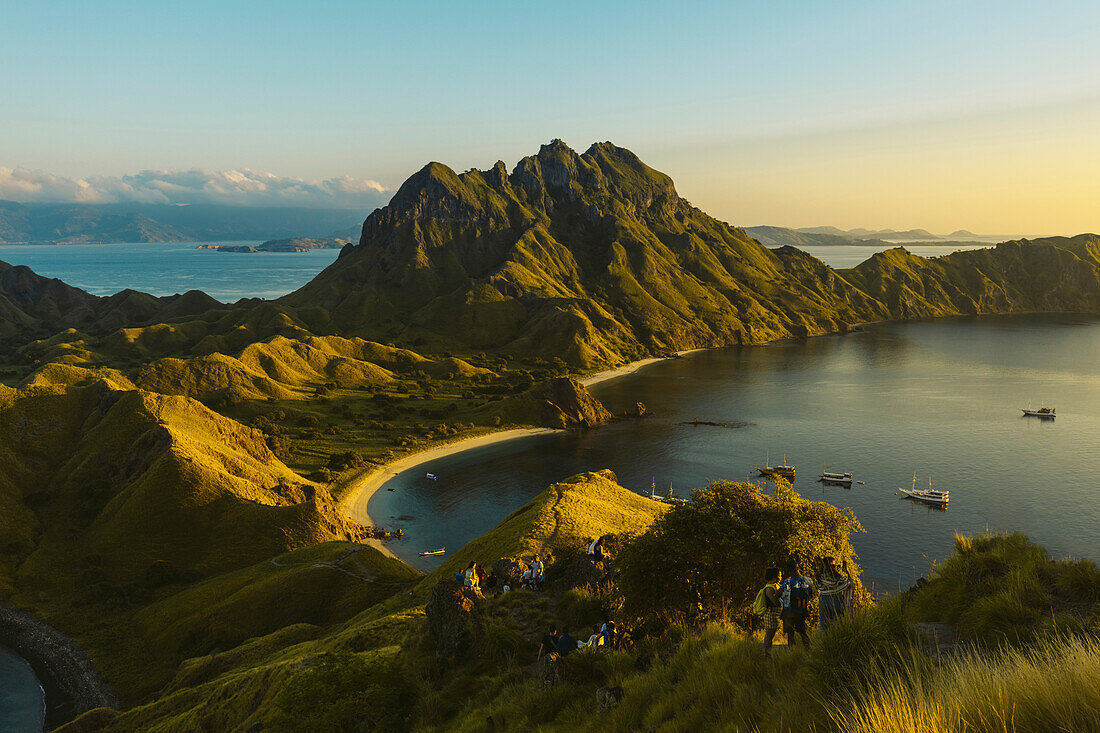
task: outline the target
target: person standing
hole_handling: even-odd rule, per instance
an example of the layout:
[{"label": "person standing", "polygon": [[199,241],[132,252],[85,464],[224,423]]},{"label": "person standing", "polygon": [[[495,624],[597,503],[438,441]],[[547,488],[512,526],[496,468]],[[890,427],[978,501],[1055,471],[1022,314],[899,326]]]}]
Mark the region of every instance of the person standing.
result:
[{"label": "person standing", "polygon": [[559,639],[558,633],[556,625],[551,624],[549,628],[548,633],[543,636],[540,645],[538,653],[538,659],[540,659],[546,654],[551,654],[556,652]]},{"label": "person standing", "polygon": [[763,644],[765,657],[770,657],[774,637],[779,627],[782,604],[780,591],[781,571],[777,568],[768,568],[765,573],[765,585],[758,594],[758,602],[754,604],[754,611],[758,612],[764,623],[765,633]]},{"label": "person standing", "polygon": [[852,583],[847,568],[847,560],[844,561],[843,569],[837,568],[834,558],[830,557],[824,557],[822,563],[822,567],[816,584],[820,594],[819,609],[820,625],[823,632],[844,613],[848,602]]},{"label": "person standing", "polygon": [[813,581],[809,578],[801,575],[797,561],[792,558],[786,563],[783,580],[780,585],[780,592],[782,605],[781,618],[788,645],[792,645],[795,633],[800,637],[804,646],[809,647],[809,641],[806,625],[810,603],[816,591]]},{"label": "person standing", "polygon": [[570,635],[568,626],[563,626],[561,635],[558,640],[556,648],[559,656],[563,658],[567,656],[578,648],[578,643],[576,638]]}]

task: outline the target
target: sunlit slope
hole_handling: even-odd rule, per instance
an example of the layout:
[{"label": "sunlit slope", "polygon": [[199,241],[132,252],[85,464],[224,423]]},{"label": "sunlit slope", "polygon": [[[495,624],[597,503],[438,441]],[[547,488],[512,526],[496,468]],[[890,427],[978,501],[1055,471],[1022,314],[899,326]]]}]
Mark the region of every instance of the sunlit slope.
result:
[{"label": "sunlit slope", "polygon": [[668,506],[645,497],[618,484],[615,476],[609,469],[576,475],[550,486],[526,504],[508,515],[490,532],[469,542],[451,556],[423,582],[422,588],[442,577],[450,577],[473,561],[487,567],[500,558],[571,551],[576,552],[585,551],[592,540],[608,534],[629,534],[643,532]]},{"label": "sunlit slope", "polygon": [[876,254],[856,267],[842,272],[844,278],[888,307],[892,317],[900,319],[972,314],[1041,311],[1079,311],[1094,312],[1100,310],[1100,237],[1086,234],[1071,238],[1059,237],[1033,241],[1025,240],[1002,243],[993,248],[958,252],[935,259],[917,257],[900,247]]}]

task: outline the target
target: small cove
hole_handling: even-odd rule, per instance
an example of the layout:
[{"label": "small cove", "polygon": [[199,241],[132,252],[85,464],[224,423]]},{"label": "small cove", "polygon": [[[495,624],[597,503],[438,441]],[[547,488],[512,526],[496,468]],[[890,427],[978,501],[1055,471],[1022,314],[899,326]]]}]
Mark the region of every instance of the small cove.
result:
[{"label": "small cove", "polygon": [[[794,487],[806,496],[853,508],[867,531],[852,538],[870,581],[884,591],[906,586],[951,552],[955,532],[974,533],[987,529],[1022,530],[1057,555],[1100,556],[1100,508],[1091,500],[1091,479],[1100,469],[1100,456],[1092,449],[1100,428],[1100,318],[1069,315],[1026,315],[879,325],[864,332],[775,345],[707,351],[660,363],[592,389],[615,412],[643,401],[650,416],[584,432],[533,437],[445,457],[393,478],[370,500],[370,514],[388,528],[404,528],[406,537],[389,545],[396,554],[427,571],[442,560],[415,556],[420,549],[446,546],[450,552],[487,530],[555,480],[583,471],[611,467],[625,486],[646,493],[652,484],[685,492],[718,479],[744,480],[769,452],[773,462],[785,457],[799,468]],[[937,488],[952,490],[951,508],[942,512],[898,499],[893,490],[911,485],[914,470],[923,486],[931,473]],[[831,470],[851,470],[864,485],[846,489],[821,486],[816,480],[825,462]],[[1029,399],[1057,407],[1061,417],[1051,423],[1022,417],[1019,410]],[[696,418],[735,427],[684,424]]]}]

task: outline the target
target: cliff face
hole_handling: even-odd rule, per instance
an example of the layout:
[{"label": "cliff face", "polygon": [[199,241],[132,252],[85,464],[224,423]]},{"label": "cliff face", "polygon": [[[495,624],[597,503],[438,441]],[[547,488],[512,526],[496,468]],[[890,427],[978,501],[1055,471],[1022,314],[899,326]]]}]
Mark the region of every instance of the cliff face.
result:
[{"label": "cliff face", "polygon": [[1024,310],[1088,310],[1100,308],[1096,248],[1075,240],[1010,243],[994,249],[927,260],[895,248],[849,271],[836,271],[793,247],[768,250],[739,230],[705,214],[677,195],[671,178],[646,166],[635,154],[607,143],[596,144],[580,155],[556,140],[508,171],[501,161],[488,170],[459,173],[433,162],[408,179],[389,204],[367,218],[359,245],[345,249],[337,261],[306,286],[282,300],[286,305],[324,309],[318,326],[386,340],[417,341],[441,349],[498,349],[516,354],[559,357],[577,366],[611,364],[678,349],[732,345],[845,330],[850,324],[884,319]]}]

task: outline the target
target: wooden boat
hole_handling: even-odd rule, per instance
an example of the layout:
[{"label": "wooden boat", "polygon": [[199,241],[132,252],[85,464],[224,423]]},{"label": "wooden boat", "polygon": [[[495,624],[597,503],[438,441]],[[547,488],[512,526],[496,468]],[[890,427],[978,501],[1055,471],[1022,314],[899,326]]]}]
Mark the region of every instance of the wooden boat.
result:
[{"label": "wooden boat", "polygon": [[665,496],[657,495],[655,491],[655,479],[651,486],[651,491],[650,498],[656,501],[672,505],[685,504],[689,503],[689,499],[675,496],[675,492],[670,481],[668,492]]},{"label": "wooden boat", "polygon": [[794,481],[796,472],[795,467],[787,464],[785,454],[783,465],[770,466],[770,458],[766,453],[766,461],[764,469],[753,465],[752,468],[758,471],[759,475],[774,479],[776,477],[782,478],[790,482]]},{"label": "wooden boat", "polygon": [[1042,406],[1037,410],[1032,409],[1029,401],[1027,408],[1021,408],[1021,410],[1025,416],[1030,416],[1048,419],[1056,419],[1056,413],[1055,408],[1049,408]]},{"label": "wooden boat", "polygon": [[849,472],[842,473],[828,472],[823,464],[823,472],[818,480],[824,484],[838,485],[851,487],[853,482],[853,474]]},{"label": "wooden boat", "polygon": [[949,491],[940,491],[932,489],[932,480],[930,476],[929,481],[929,488],[926,490],[920,490],[916,489],[916,475],[914,475],[912,487],[909,491],[899,487],[896,493],[901,495],[905,498],[941,508],[946,508],[949,500]]},{"label": "wooden boat", "polygon": [[433,550],[424,551],[417,554],[422,557],[427,556],[434,556],[441,555],[445,553],[445,548],[441,548]]}]

